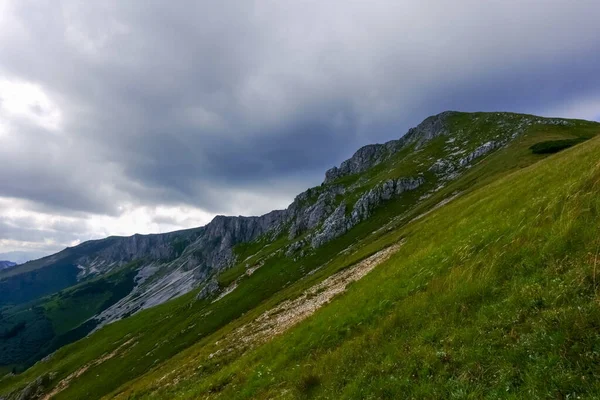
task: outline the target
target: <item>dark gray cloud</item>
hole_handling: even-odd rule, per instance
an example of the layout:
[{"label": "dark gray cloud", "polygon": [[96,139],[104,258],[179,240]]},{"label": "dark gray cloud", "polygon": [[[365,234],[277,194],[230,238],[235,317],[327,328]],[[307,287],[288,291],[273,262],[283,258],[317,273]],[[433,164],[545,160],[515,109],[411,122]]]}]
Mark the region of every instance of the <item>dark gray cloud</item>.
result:
[{"label": "dark gray cloud", "polygon": [[[163,2],[92,1],[88,2],[15,0],[0,4],[0,88],[8,82],[16,93],[0,94],[0,197],[16,202],[10,208],[44,215],[46,225],[52,216],[79,219],[83,237],[106,232],[88,230],[106,215],[117,219],[140,208],[152,213],[159,207],[189,207],[213,213],[258,213],[282,206],[303,188],[319,183],[325,170],[348,156],[361,145],[396,138],[425,117],[446,110],[503,110],[598,118],[594,107],[600,103],[600,41],[600,5],[595,1],[522,1],[484,2],[469,0],[453,3],[435,1],[407,4],[395,1],[352,2],[284,1]],[[190,219],[155,214],[140,229],[152,228],[162,220],[170,228]],[[57,244],[73,239],[55,234]],[[27,85],[37,88],[21,95]],[[38,241],[39,232],[29,237]],[[25,238],[23,231],[13,237]]]},{"label": "dark gray cloud", "polygon": [[32,218],[24,217],[25,218],[9,219],[4,217],[0,217],[0,240],[11,240],[36,243],[43,242],[50,239],[58,241],[60,243],[68,243],[82,238],[87,234],[86,227],[79,223],[73,223],[55,222],[46,227],[40,227],[38,221]]}]

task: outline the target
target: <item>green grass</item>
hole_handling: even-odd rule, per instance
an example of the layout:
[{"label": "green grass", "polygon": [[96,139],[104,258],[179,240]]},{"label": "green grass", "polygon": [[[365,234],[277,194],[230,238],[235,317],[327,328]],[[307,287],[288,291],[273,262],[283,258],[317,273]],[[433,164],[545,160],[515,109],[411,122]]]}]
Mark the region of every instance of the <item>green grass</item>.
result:
[{"label": "green grass", "polygon": [[[568,120],[569,125],[550,125],[543,123],[546,118],[523,114],[507,113],[458,113],[452,114],[448,121],[448,126],[451,136],[441,136],[432,140],[425,146],[418,149],[413,145],[408,146],[393,155],[387,160],[362,173],[342,177],[331,183],[331,185],[341,185],[348,188],[361,181],[352,192],[345,195],[346,203],[351,207],[362,194],[385,180],[406,177],[414,177],[423,171],[430,184],[434,178],[432,174],[425,171],[438,159],[457,159],[468,154],[481,144],[489,141],[506,139],[516,132],[521,132],[516,141],[521,143],[525,140],[534,139],[533,144],[545,141],[563,140],[579,142],[598,134],[598,123],[579,120]],[[504,172],[540,159],[529,156],[530,149],[512,145],[519,148],[519,152],[514,154],[505,154],[501,167]],[[450,156],[453,146],[458,146],[465,151],[459,155]],[[488,175],[495,175],[494,171],[487,171]]]},{"label": "green grass", "polygon": [[52,321],[56,335],[61,335],[75,328],[84,321],[110,306],[128,294],[133,289],[136,272],[135,268],[140,264],[136,262],[129,264],[118,271],[80,284],[52,295],[41,305],[44,307],[46,316]]},{"label": "green grass", "polygon": [[600,394],[600,240],[597,233],[600,222],[600,140],[596,139],[509,175],[456,201],[380,240],[392,242],[403,236],[405,243],[395,256],[306,321],[284,335],[236,359],[224,359],[219,367],[206,370],[202,366],[207,360],[195,359],[195,372],[171,386],[142,380],[127,394],[128,398],[262,398],[497,398],[597,398]]},{"label": "green grass", "polygon": [[40,350],[47,343],[52,339],[54,335],[51,322],[46,316],[42,307],[28,304],[14,307],[5,307],[0,310],[0,365],[21,371],[31,357],[34,357]]},{"label": "green grass", "polygon": [[220,287],[224,288],[228,286],[238,279],[242,277],[248,268],[254,266],[258,263],[290,243],[290,241],[287,236],[282,234],[275,240],[271,242],[267,236],[259,238],[253,242],[237,244],[234,248],[234,252],[239,262],[234,266],[220,273],[217,278]]},{"label": "green grass", "polygon": [[[550,132],[544,131],[537,135],[525,136],[512,146],[492,156],[472,170],[473,175],[477,175],[480,179],[479,181],[473,176],[467,175],[468,184],[463,185],[477,187],[479,182],[485,183],[507,174],[512,170],[506,171],[509,166],[515,169],[523,168],[526,164],[530,164],[540,159],[533,156],[527,149],[531,140],[537,140],[541,137],[546,137]],[[191,358],[194,353],[206,356],[214,349],[204,349],[200,346],[174,359],[151,376],[163,376],[171,368],[176,369],[173,364],[178,365]],[[368,254],[396,240],[402,235],[402,230],[400,233],[396,232],[376,240],[371,237],[359,254]],[[381,209],[370,222],[376,221],[375,225],[384,221],[391,215],[397,215],[403,211],[396,208],[399,203],[391,202]],[[357,231],[363,227],[367,231],[371,229],[368,223],[357,226]],[[511,157],[514,153],[517,161],[519,157],[523,158],[522,163],[515,163]],[[429,207],[439,200],[434,196],[429,200]],[[451,192],[461,183],[457,181],[453,189],[452,184],[446,191]],[[323,276],[333,273],[335,269],[324,271]],[[209,384],[216,387],[221,386],[217,381]],[[145,381],[147,386],[141,392],[153,386]],[[295,293],[297,294],[304,286],[299,284],[299,288]],[[184,371],[178,371],[177,375],[185,375]],[[442,198],[443,191],[438,195]],[[174,392],[169,392],[170,397]],[[151,382],[151,378],[146,378]]]},{"label": "green grass", "polygon": [[[408,379],[411,387],[419,388],[410,381],[415,374],[423,382],[432,382],[414,397],[440,397],[445,374],[434,380],[439,368],[457,360],[454,352],[426,347],[436,336],[437,323],[447,324],[447,331],[467,329],[468,321],[444,307],[444,301],[464,300],[469,307],[468,320],[479,318],[479,310],[488,304],[485,294],[477,304],[479,290],[486,292],[498,276],[494,268],[482,286],[469,286],[471,281],[480,281],[463,272],[446,288],[451,271],[478,271],[473,265],[494,259],[487,242],[498,238],[491,232],[479,235],[494,224],[517,232],[510,214],[503,225],[500,211],[504,204],[495,203],[516,193],[516,186],[505,182],[533,169],[547,156],[534,154],[528,148],[539,141],[588,136],[598,133],[598,125],[578,120],[571,126],[531,125],[515,142],[483,159],[457,179],[423,200],[418,199],[439,184],[429,176],[425,185],[383,205],[370,218],[339,238],[296,261],[276,252],[290,243],[285,234],[270,244],[266,238],[236,247],[239,263],[218,277],[220,284],[226,286],[243,275],[247,267],[263,260],[265,264],[253,274],[241,280],[237,289],[218,302],[194,301],[195,293],[191,293],[108,326],[88,337],[61,349],[47,362],[37,364],[21,375],[0,379],[0,394],[20,388],[49,370],[56,373],[53,384],[85,364],[102,356],[133,337],[135,345],[121,355],[89,369],[55,398],[69,399],[94,398],[121,393],[121,397],[198,398],[211,391],[211,396],[234,397],[270,397],[286,392],[284,397],[333,396],[338,391],[348,397],[392,397],[406,389],[407,381],[391,385],[389,394],[375,391],[389,384],[370,370],[390,363],[380,348],[393,360],[405,352],[412,356],[414,374],[406,375],[406,365],[398,366],[397,378]],[[293,298],[312,285],[402,238],[407,237],[407,243],[393,259],[353,286],[348,293],[281,338],[245,355],[233,353],[207,360],[207,356],[220,348],[216,342],[229,332],[285,299]],[[390,177],[411,176],[418,165],[442,155],[447,143],[440,139],[414,155],[407,150],[368,172],[361,190]],[[460,114],[452,127],[466,139],[472,133],[477,140],[471,146],[494,137],[496,125],[478,114]],[[422,219],[406,225],[410,220],[457,191],[463,194],[454,202]],[[181,377],[180,384],[166,387],[161,378],[173,370]],[[562,157],[598,142],[590,141],[558,155]],[[463,277],[467,283],[459,294],[443,291],[457,288]],[[477,195],[492,199],[488,204],[474,201]],[[482,382],[480,392],[491,387],[489,382]],[[446,313],[461,323],[445,320]],[[337,361],[345,363],[347,370],[342,370]],[[564,178],[555,187],[564,187]],[[517,202],[508,211],[523,205]],[[343,177],[349,182],[358,177]],[[394,333],[389,337],[383,327]],[[497,215],[485,216],[486,210]],[[402,317],[396,322],[395,311]],[[405,335],[402,324],[409,328]],[[477,389],[467,384],[464,389]]]},{"label": "green grass", "polygon": [[129,293],[133,287],[133,280],[136,273],[135,268],[138,264],[134,262],[110,274],[92,279],[51,295],[32,302],[15,306],[5,307],[0,310],[0,365],[15,368],[19,372],[56,349],[66,344],[79,339],[93,329],[94,325],[89,324],[82,326],[81,324],[99,312],[107,308]]}]

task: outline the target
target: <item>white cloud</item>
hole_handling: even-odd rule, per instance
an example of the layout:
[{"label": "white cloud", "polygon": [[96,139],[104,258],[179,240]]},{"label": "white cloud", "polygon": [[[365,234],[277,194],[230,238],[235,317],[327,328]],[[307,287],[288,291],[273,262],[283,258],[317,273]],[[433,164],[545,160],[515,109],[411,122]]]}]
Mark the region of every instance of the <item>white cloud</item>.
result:
[{"label": "white cloud", "polygon": [[[35,124],[50,131],[56,132],[61,129],[62,115],[60,109],[51,100],[39,85],[28,82],[5,80],[0,80],[0,123],[3,128],[5,135],[9,134],[8,130],[9,122],[15,120],[23,120],[29,123]],[[18,132],[13,132],[14,135],[18,135]]]}]

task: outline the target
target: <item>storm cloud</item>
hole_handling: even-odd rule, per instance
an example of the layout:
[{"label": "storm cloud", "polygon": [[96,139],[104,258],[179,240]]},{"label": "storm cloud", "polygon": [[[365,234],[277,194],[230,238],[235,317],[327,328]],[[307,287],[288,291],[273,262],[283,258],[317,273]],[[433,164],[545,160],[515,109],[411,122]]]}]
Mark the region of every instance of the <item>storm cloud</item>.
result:
[{"label": "storm cloud", "polygon": [[397,138],[426,117],[448,109],[470,111],[500,110],[592,119],[600,117],[600,23],[600,4],[596,1],[438,1],[412,2],[390,1],[128,1],[13,1],[0,2],[0,250],[43,249],[49,251],[102,235],[171,230],[204,224],[216,214],[258,214],[286,206],[298,192],[321,182],[325,170],[351,155],[361,145]]}]

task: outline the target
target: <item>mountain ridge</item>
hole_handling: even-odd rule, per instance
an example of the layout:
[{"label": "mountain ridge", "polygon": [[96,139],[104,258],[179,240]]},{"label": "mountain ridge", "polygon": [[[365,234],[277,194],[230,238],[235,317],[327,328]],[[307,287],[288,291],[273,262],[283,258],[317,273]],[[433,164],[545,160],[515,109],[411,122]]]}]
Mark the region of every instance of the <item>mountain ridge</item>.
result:
[{"label": "mountain ridge", "polygon": [[[62,263],[69,266],[69,277],[62,283],[66,286],[90,277],[108,273],[134,260],[144,259],[148,265],[143,275],[157,267],[157,263],[175,260],[184,255],[188,256],[184,262],[209,265],[213,268],[196,268],[195,278],[206,279],[211,273],[210,269],[221,270],[235,262],[233,246],[252,241],[263,235],[269,235],[272,240],[286,230],[291,241],[309,231],[318,230],[294,242],[285,251],[289,256],[309,244],[313,249],[342,234],[369,216],[371,210],[392,197],[417,188],[425,183],[424,171],[390,180],[363,193],[353,205],[335,200],[351,189],[335,183],[352,176],[356,176],[385,162],[404,149],[412,146],[417,152],[424,144],[449,133],[448,122],[450,118],[465,114],[455,111],[445,111],[427,118],[400,138],[383,143],[363,146],[339,165],[327,170],[322,184],[298,194],[286,209],[273,211],[259,216],[233,216],[217,215],[206,226],[158,234],[137,234],[125,237],[111,236],[104,239],[91,240],[38,260],[31,261],[9,271],[0,272],[0,282],[14,275]],[[446,159],[437,159],[429,170],[442,179],[451,180],[455,171],[487,153],[504,145],[519,134],[513,133],[501,140],[481,143],[471,152],[451,166]],[[512,116],[549,124],[568,123],[566,119],[541,117],[501,112],[488,115]],[[60,288],[60,284],[47,292]]]},{"label": "mountain ridge", "polygon": [[[508,113],[471,113],[449,112],[430,117],[400,140],[361,148],[327,175],[323,183],[298,194],[288,208],[255,217],[217,216],[204,227],[164,234],[112,237],[66,249],[53,266],[29,270],[29,274],[52,272],[62,265],[75,278],[79,273],[82,279],[69,287],[26,304],[3,307],[0,330],[7,338],[0,353],[0,366],[17,364],[25,368],[45,357],[21,374],[0,379],[0,393],[9,394],[9,400],[28,393],[75,399],[134,393],[162,393],[159,397],[174,397],[168,386],[177,387],[179,378],[190,384],[186,365],[207,365],[210,371],[217,371],[222,363],[252,350],[242,344],[254,337],[270,336],[273,312],[279,318],[296,318],[288,308],[329,308],[330,296],[345,290],[344,278],[353,281],[349,292],[369,270],[369,276],[381,269],[371,263],[389,252],[404,252],[406,257],[419,256],[425,249],[414,252],[405,249],[404,240],[414,225],[425,225],[449,204],[498,184],[508,176],[570,146],[588,146],[583,142],[600,133],[599,123]],[[378,300],[370,296],[354,306],[362,308]],[[229,331],[240,345],[228,346]],[[231,387],[224,383],[225,393],[232,394]],[[414,249],[420,244],[409,241],[408,246]],[[167,379],[169,385],[151,383]],[[172,371],[178,371],[176,380],[171,381]],[[461,221],[456,226],[471,229]],[[444,232],[431,232],[435,238]],[[544,154],[534,152],[542,147]],[[34,336],[41,331],[47,336]]]},{"label": "mountain ridge", "polygon": [[[360,148],[347,160],[326,172],[323,183],[298,194],[286,209],[273,211],[260,216],[217,216],[206,226],[167,233],[106,238],[87,242],[20,267],[31,283],[36,277],[43,280],[47,291],[19,300],[22,304],[32,300],[38,302],[36,320],[55,324],[56,337],[39,339],[44,341],[40,352],[29,352],[32,362],[70,342],[103,331],[105,326],[123,319],[135,318],[137,314],[191,296],[198,304],[217,304],[243,300],[236,294],[247,282],[280,264],[281,274],[294,273],[290,282],[324,265],[334,255],[352,254],[360,237],[383,234],[427,212],[430,207],[441,205],[478,183],[472,179],[473,171],[486,164],[489,156],[506,150],[516,142],[539,141],[537,132],[550,139],[577,135],[588,139],[597,125],[589,122],[510,113],[464,113],[452,111],[430,116],[399,139]],[[534,162],[537,157],[525,148],[518,156],[527,159],[526,164]],[[12,279],[18,280],[19,275],[0,274],[0,288]],[[75,316],[68,324],[60,322],[68,309]],[[20,321],[9,315],[7,330],[17,325]],[[499,165],[500,171],[519,166],[511,164]],[[21,336],[26,335],[33,326],[24,328]],[[74,312],[86,303],[85,312]],[[53,284],[57,276],[66,278]]]},{"label": "mountain ridge", "polygon": [[17,264],[16,262],[5,260],[0,260],[0,270],[2,270],[10,268],[16,266]]},{"label": "mountain ridge", "polygon": [[[227,248],[240,242],[246,242],[274,229],[273,235],[278,235],[277,228],[304,211],[301,204],[309,198],[311,188],[295,197],[293,202],[285,210],[275,210],[259,216],[233,216],[217,215],[206,226],[155,234],[136,234],[129,236],[112,236],[102,239],[89,240],[73,247],[68,247],[57,253],[21,265],[18,270],[10,271],[13,275],[38,269],[66,258],[71,259],[74,252],[84,251],[95,246],[103,248],[93,253],[100,259],[91,259],[85,256],[75,257],[74,261],[79,269],[77,276],[78,281],[91,274],[106,273],[135,259],[145,257],[155,260],[171,258],[176,252],[174,246],[168,246],[165,241],[161,242],[161,238],[167,239],[180,236],[185,241],[195,234],[201,234],[205,231],[208,235],[208,241],[217,236],[224,237],[219,247],[223,251],[209,257],[210,262],[220,267],[232,261],[232,255]],[[322,186],[333,182],[333,175],[337,178],[360,172],[382,161],[384,154],[379,150],[372,151],[372,149],[385,149],[387,157],[407,144],[420,139],[429,140],[436,134],[432,129],[438,129],[438,133],[443,134],[443,120],[449,115],[456,113],[448,111],[429,117],[416,127],[409,130],[401,139],[389,141],[384,144],[367,145],[357,150],[353,156],[341,163],[340,168],[334,167],[326,172]],[[313,228],[324,220],[325,214],[333,212],[321,203],[307,214],[299,217],[290,235],[292,237],[298,236],[301,231]],[[0,273],[0,280],[9,276]],[[233,232],[227,232],[226,225],[231,228]],[[148,251],[151,246],[154,250]]]}]

